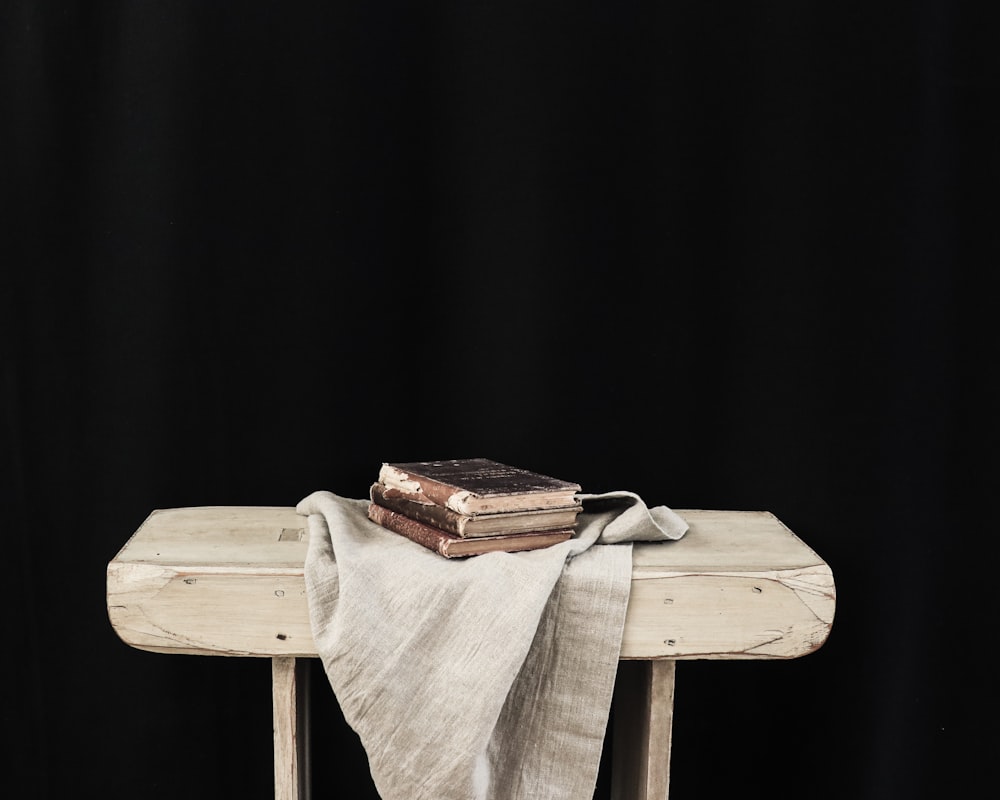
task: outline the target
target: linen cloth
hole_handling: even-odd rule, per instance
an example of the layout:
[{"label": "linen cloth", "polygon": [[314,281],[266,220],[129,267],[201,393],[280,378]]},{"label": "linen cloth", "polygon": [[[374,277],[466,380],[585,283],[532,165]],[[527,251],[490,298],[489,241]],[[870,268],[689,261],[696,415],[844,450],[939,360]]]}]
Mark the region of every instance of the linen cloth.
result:
[{"label": "linen cloth", "polygon": [[679,539],[689,528],[681,516],[665,506],[647,507],[637,494],[625,491],[579,495],[583,505],[573,539],[544,549],[518,553],[488,553],[464,559],[447,559],[367,519],[368,500],[346,498],[321,490],[302,499],[296,511],[308,517],[309,537],[305,575],[313,636],[327,676],[346,719],[363,742],[374,782],[382,800],[591,800],[595,788],[616,673],[631,579],[631,542]]}]

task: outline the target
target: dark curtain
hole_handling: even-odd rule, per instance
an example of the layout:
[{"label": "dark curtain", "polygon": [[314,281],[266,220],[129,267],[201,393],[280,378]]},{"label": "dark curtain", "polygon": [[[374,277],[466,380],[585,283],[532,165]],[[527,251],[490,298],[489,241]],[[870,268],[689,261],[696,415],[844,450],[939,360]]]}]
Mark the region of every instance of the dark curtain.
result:
[{"label": "dark curtain", "polygon": [[[362,497],[382,461],[482,455],[580,482],[588,492],[630,488],[654,505],[772,511],[833,566],[838,614],[828,644],[807,658],[778,662],[689,661],[679,664],[671,793],[678,798],[932,798],[950,794],[954,774],[977,771],[999,744],[988,646],[997,609],[992,574],[998,351],[990,301],[997,229],[996,34],[973,8],[954,3],[562,3],[6,2],[2,8],[2,411],[0,457],[4,534],[4,782],[16,797],[265,798],[271,794],[269,661],[154,655],[119,642],[105,614],[105,566],[152,509],[201,505],[292,505],[316,488]],[[374,797],[363,752],[316,675],[314,788],[319,797]]]}]

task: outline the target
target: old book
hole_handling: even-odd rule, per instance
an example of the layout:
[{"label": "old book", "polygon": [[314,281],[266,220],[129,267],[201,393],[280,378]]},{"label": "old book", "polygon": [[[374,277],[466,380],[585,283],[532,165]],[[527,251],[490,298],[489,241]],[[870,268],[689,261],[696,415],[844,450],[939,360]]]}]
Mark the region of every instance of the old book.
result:
[{"label": "old book", "polygon": [[379,473],[379,481],[386,486],[425,497],[429,501],[466,515],[571,507],[579,504],[576,494],[582,489],[579,484],[483,458],[434,461],[383,463]]},{"label": "old book", "polygon": [[459,537],[374,503],[369,502],[368,517],[378,524],[448,558],[472,556],[492,552],[515,552],[539,549],[565,541],[573,535],[573,529],[567,529],[467,538]]},{"label": "old book", "polygon": [[579,504],[570,507],[472,515],[462,514],[444,506],[428,501],[424,495],[406,492],[377,482],[370,487],[370,501],[460,537],[475,537],[523,532],[573,528],[581,508]]}]

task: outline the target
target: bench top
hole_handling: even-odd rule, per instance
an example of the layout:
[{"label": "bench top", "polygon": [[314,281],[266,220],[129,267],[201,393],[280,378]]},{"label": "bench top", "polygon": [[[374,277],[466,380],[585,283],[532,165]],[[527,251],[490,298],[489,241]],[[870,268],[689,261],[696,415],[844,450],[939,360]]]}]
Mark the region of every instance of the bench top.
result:
[{"label": "bench top", "polygon": [[[317,656],[309,625],[304,573],[307,539],[306,519],[290,507],[204,506],[153,511],[107,566],[107,607],[112,627],[127,645],[154,652],[241,656]],[[689,532],[679,541],[633,545],[633,575],[621,652],[623,659],[794,658],[813,652],[828,639],[835,611],[835,587],[831,567],[769,511],[676,510],[689,522]]]}]

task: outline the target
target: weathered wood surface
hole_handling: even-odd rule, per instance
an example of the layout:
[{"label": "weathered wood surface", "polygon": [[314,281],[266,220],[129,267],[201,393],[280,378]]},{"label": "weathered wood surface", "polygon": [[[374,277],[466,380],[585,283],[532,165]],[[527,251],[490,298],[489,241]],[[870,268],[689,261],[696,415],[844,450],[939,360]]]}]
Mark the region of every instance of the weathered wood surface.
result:
[{"label": "weathered wood surface", "polygon": [[817,649],[826,641],[832,626],[835,609],[835,585],[831,568],[770,512],[684,510],[679,512],[690,523],[690,530],[679,542],[634,545],[633,575],[622,646],[622,658],[722,659],[799,657]]},{"label": "weathered wood surface", "polygon": [[[154,511],[109,564],[107,571],[107,604],[111,624],[124,643],[156,652],[265,657],[317,655],[310,631],[303,567],[307,548],[306,520],[289,507],[195,507]],[[791,658],[808,654],[822,645],[829,635],[835,611],[835,586],[831,569],[817,554],[768,511],[678,510],[691,526],[681,541],[634,545],[632,586],[622,645],[622,659]]]},{"label": "weathered wood surface", "polygon": [[288,657],[277,657],[272,659],[272,686],[274,769],[274,800],[308,800],[311,794],[311,778],[309,736],[309,661]]},{"label": "weathered wood surface", "polygon": [[614,691],[613,706],[611,800],[667,800],[669,789],[670,755],[672,739],[676,660],[633,660],[620,663]]}]

